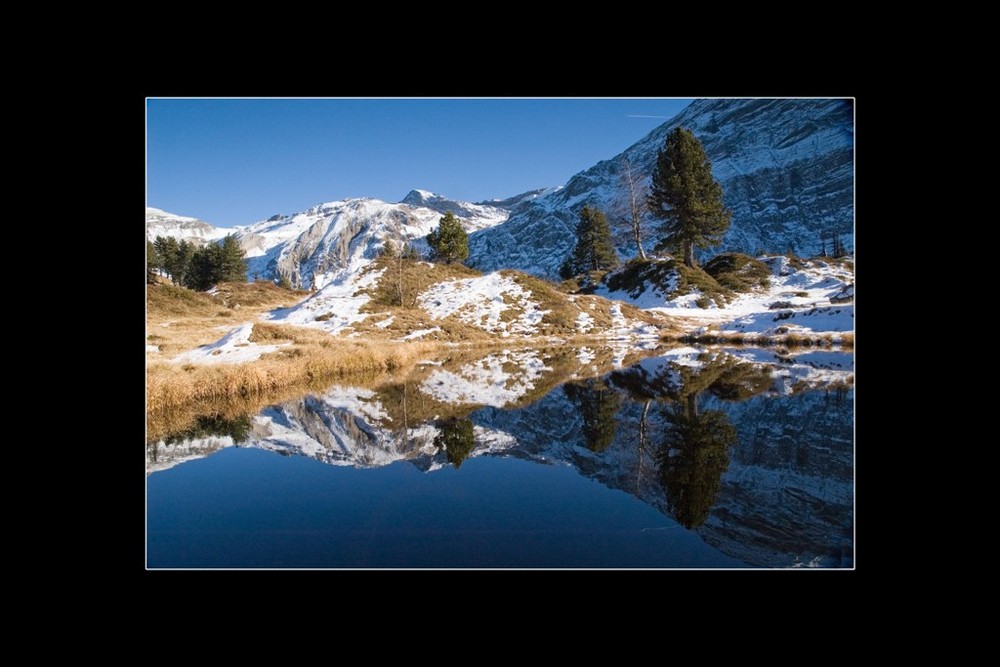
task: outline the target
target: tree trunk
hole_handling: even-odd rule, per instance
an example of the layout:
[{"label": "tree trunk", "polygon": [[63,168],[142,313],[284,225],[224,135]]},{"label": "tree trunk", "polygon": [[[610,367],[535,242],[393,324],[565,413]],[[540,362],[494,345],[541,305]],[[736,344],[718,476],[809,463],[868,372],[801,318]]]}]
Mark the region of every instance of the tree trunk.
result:
[{"label": "tree trunk", "polygon": [[642,480],[643,456],[647,441],[647,419],[651,401],[646,399],[639,423],[639,435],[637,485],[637,491],[641,485]]},{"label": "tree trunk", "polygon": [[693,244],[689,242],[684,244],[684,261],[685,265],[691,268],[695,268],[697,266],[693,250],[694,252]]},{"label": "tree trunk", "polygon": [[647,257],[642,246],[640,234],[640,228],[637,223],[633,223],[633,227],[634,239],[636,244],[638,257],[643,260],[647,260]]},{"label": "tree trunk", "polygon": [[622,175],[624,179],[628,194],[628,204],[630,219],[633,235],[637,250],[637,256],[643,260],[647,260],[641,241],[641,227],[642,215],[644,207],[642,195],[639,191],[639,187],[633,174],[631,164],[629,160],[625,158],[622,165]]},{"label": "tree trunk", "polygon": [[693,392],[687,396],[687,414],[688,418],[693,419],[698,416],[698,406],[697,402],[698,398],[698,392]]}]

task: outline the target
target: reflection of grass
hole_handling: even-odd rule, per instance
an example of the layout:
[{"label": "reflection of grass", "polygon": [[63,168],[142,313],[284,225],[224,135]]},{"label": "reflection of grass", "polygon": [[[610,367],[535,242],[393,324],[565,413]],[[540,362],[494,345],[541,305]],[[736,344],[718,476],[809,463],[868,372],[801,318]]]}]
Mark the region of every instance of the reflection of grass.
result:
[{"label": "reflection of grass", "polygon": [[679,342],[689,344],[724,345],[742,345],[760,347],[780,346],[791,347],[833,347],[854,348],[854,332],[836,333],[821,333],[817,334],[805,333],[770,334],[709,331],[702,333],[670,334],[665,335],[660,339],[666,342]]},{"label": "reflection of grass", "polygon": [[[312,381],[285,387],[254,396],[232,396],[211,398],[174,404],[154,410],[147,409],[147,442],[165,440],[196,428],[204,420],[235,421],[246,415],[256,415],[266,406],[298,399],[309,393],[321,394],[330,386],[330,380],[318,378]],[[373,388],[385,383],[397,380],[401,377],[399,373],[366,377],[352,377],[350,383],[355,386]]]},{"label": "reflection of grass", "polygon": [[[440,402],[421,390],[421,383],[438,369],[460,374],[464,366],[480,362],[489,355],[502,354],[502,349],[483,347],[448,348],[430,343],[391,344],[358,342],[331,338],[334,348],[322,351],[343,365],[334,365],[331,373],[307,373],[317,363],[315,350],[306,349],[302,356],[291,360],[273,354],[251,364],[206,366],[186,365],[187,370],[169,364],[151,365],[147,380],[147,440],[155,441],[192,428],[200,417],[234,419],[246,414],[255,414],[268,405],[297,399],[308,393],[321,394],[334,382],[347,378],[350,385],[368,388],[376,391],[371,401],[377,401],[388,417],[378,425],[394,430],[433,420],[465,417],[480,405]],[[507,407],[524,407],[534,402],[568,379],[599,376],[612,370],[613,355],[610,349],[591,349],[596,358],[583,365],[577,358],[578,348],[564,345],[525,348],[520,346],[509,349],[535,352],[549,369],[533,382],[534,386]],[[409,350],[406,358],[395,362],[387,374],[377,359],[357,367],[366,354]],[[309,330],[296,331],[270,325],[262,330],[269,340],[306,339],[315,332]],[[625,365],[631,364],[656,352],[633,349],[625,357]],[[514,382],[521,370],[517,365],[506,365]],[[440,365],[415,364],[418,359],[435,359]],[[364,372],[367,367],[375,368],[374,372]]]},{"label": "reflection of grass", "polygon": [[297,345],[263,357],[257,361],[241,364],[192,365],[152,364],[146,370],[147,412],[152,414],[197,401],[262,397],[290,387],[307,386],[318,381],[347,377],[367,376],[409,368],[420,358],[428,355],[435,348],[427,343],[388,344],[335,339],[321,332],[297,327],[257,324],[251,339],[256,341],[291,340]]}]

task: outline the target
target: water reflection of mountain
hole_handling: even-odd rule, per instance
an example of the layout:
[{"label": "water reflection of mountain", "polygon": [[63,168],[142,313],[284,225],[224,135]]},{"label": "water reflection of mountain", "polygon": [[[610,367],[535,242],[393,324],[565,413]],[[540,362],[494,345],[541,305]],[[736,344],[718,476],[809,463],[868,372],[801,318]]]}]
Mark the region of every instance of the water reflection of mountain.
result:
[{"label": "water reflection of mountain", "polygon": [[546,464],[567,465],[611,488],[624,490],[699,533],[709,544],[752,565],[842,567],[851,565],[853,549],[853,356],[820,350],[790,356],[766,350],[707,352],[682,347],[597,378],[569,381],[560,360],[529,353],[503,353],[450,368],[429,368],[404,382],[375,389],[341,388],[269,408],[244,423],[199,424],[197,430],[148,446],[148,470],[154,472],[228,446],[253,446],[282,453],[309,456],[329,464],[370,467],[406,460],[427,472],[479,456],[509,456]]}]

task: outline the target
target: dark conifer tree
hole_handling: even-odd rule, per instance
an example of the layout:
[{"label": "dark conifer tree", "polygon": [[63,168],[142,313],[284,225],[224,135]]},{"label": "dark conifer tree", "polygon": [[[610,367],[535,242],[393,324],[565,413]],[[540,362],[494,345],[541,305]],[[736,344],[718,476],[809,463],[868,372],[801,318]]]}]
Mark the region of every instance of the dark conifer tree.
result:
[{"label": "dark conifer tree", "polygon": [[612,239],[611,232],[606,216],[599,210],[585,206],[580,212],[576,231],[577,241],[572,254],[560,271],[565,278],[592,270],[608,270],[618,265],[619,261]]},{"label": "dark conifer tree", "polygon": [[682,255],[687,266],[696,266],[694,251],[719,245],[730,224],[732,212],[724,206],[722,188],[712,175],[710,162],[699,140],[688,130],[678,127],[668,135],[663,149],[659,152],[647,201],[652,215],[661,222],[659,229],[660,239],[656,246],[657,251],[663,250]]},{"label": "dark conifer tree", "polygon": [[468,236],[458,219],[449,211],[440,219],[439,226],[428,235],[426,240],[432,251],[432,259],[443,263],[463,262],[469,256]]}]

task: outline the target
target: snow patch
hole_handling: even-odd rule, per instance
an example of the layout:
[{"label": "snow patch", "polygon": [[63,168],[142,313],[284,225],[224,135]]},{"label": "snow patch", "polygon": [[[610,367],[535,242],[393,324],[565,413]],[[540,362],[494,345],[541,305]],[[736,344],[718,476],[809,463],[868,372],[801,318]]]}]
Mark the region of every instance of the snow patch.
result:
[{"label": "snow patch", "polygon": [[[530,299],[531,293],[525,290],[511,278],[498,273],[493,273],[478,277],[454,280],[433,285],[418,297],[419,305],[435,320],[453,315],[462,322],[479,327],[489,332],[507,336],[514,334],[529,335],[538,333],[537,326],[548,311],[540,310],[539,304]],[[521,312],[514,320],[504,321],[501,317],[504,311],[519,308]]]},{"label": "snow patch", "polygon": [[441,331],[441,327],[437,326],[427,329],[423,329],[414,331],[403,337],[397,340],[402,341],[417,339],[432,333]]},{"label": "snow patch", "polygon": [[240,325],[215,342],[178,355],[173,361],[178,362],[201,363],[238,363],[258,360],[263,354],[272,352],[291,343],[260,345],[249,341],[254,325],[252,321]]},{"label": "snow patch", "polygon": [[348,327],[367,318],[371,314],[359,312],[361,308],[370,301],[370,296],[362,291],[376,285],[384,270],[359,271],[349,274],[327,285],[304,301],[290,309],[281,311],[273,311],[268,318],[272,320],[300,326],[309,326],[323,329],[333,334],[339,333]]}]

